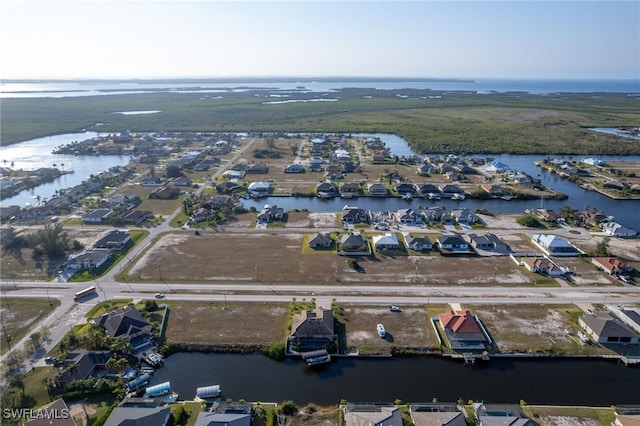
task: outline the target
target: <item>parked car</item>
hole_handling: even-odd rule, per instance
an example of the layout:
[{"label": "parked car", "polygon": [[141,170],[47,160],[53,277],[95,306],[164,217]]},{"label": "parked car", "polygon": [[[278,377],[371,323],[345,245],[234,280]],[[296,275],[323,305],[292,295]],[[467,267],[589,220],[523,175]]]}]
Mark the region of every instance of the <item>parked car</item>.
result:
[{"label": "parked car", "polygon": [[397,306],[393,305],[395,306],[390,306],[389,309],[391,312],[401,312],[401,309]]}]

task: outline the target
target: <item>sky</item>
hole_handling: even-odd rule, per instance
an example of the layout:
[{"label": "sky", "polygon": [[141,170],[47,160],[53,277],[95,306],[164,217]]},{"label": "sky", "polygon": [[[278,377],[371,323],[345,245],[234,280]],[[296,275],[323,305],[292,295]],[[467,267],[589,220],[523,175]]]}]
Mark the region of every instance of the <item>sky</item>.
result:
[{"label": "sky", "polygon": [[334,77],[341,76],[449,78],[624,79],[640,79],[640,1],[410,1],[233,1],[211,0],[190,1],[114,0],[0,0],[0,79],[54,78],[244,77],[258,76]]}]

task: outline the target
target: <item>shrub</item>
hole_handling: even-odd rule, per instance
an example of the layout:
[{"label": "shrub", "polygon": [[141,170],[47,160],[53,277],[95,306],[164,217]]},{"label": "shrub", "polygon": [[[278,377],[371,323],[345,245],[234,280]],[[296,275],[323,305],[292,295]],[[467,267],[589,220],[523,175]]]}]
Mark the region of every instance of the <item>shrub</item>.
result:
[{"label": "shrub", "polygon": [[270,344],[267,348],[263,349],[263,353],[270,358],[278,361],[282,361],[286,358],[285,353],[285,342],[275,342]]}]

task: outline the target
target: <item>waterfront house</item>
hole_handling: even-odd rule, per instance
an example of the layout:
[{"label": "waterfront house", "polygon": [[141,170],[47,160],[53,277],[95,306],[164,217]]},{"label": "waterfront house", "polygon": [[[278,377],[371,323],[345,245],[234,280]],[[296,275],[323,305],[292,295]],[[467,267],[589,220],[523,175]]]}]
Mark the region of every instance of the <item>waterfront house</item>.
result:
[{"label": "waterfront house", "polygon": [[53,384],[56,388],[60,388],[69,383],[79,380],[85,380],[93,376],[105,372],[107,362],[111,357],[111,352],[107,351],[94,351],[78,350],[69,352],[62,361],[62,368],[58,376],[53,379]]},{"label": "waterfront house", "polygon": [[442,221],[445,217],[447,213],[445,206],[436,206],[434,207],[429,207],[423,210],[422,213],[424,217],[427,222],[438,222]]},{"label": "waterfront house", "polygon": [[430,240],[427,236],[419,236],[413,235],[409,233],[403,233],[403,237],[406,245],[409,249],[416,251],[431,250],[432,248],[432,244]]},{"label": "waterfront house", "polygon": [[367,189],[370,195],[375,196],[384,196],[388,195],[388,190],[384,184],[380,183],[372,183],[367,186]]},{"label": "waterfront house", "polygon": [[608,222],[602,225],[602,230],[608,235],[617,237],[622,238],[632,238],[637,236],[638,232],[632,229],[626,227],[618,223],[614,222]]},{"label": "waterfront house", "polygon": [[633,267],[629,263],[625,262],[620,259],[616,257],[595,257],[590,260],[595,266],[603,270],[609,274],[615,276],[623,274],[633,272]]},{"label": "waterfront house", "polygon": [[292,321],[291,332],[288,341],[296,346],[298,351],[302,348],[306,350],[323,348],[326,344],[330,344],[337,341],[337,336],[334,330],[334,318],[332,309],[324,309],[320,307],[316,309],[302,312],[293,316]]},{"label": "waterfront house", "polygon": [[170,422],[171,418],[171,411],[168,405],[159,405],[148,399],[146,403],[134,404],[125,401],[113,409],[103,426],[125,426],[129,425],[152,426],[167,426]]},{"label": "waterfront house", "polygon": [[207,200],[207,203],[210,208],[214,210],[219,209],[225,206],[226,205],[228,205],[232,204],[232,199],[230,196],[224,195],[218,195],[214,196],[210,196]]},{"label": "waterfront house", "polygon": [[440,193],[441,191],[443,197],[448,198],[452,198],[454,194],[464,194],[464,191],[458,186],[454,184],[445,184],[440,186]]},{"label": "waterfront house", "polygon": [[385,250],[397,250],[400,248],[400,244],[398,240],[396,235],[392,233],[386,233],[385,235],[381,235],[373,236],[372,238],[374,246],[378,251]]},{"label": "waterfront house", "polygon": [[257,216],[258,223],[269,223],[275,221],[279,221],[283,219],[284,215],[284,209],[280,208],[275,205],[265,205],[261,211]]},{"label": "waterfront house", "polygon": [[219,191],[217,192],[226,193],[232,193],[232,192],[241,190],[242,188],[240,185],[235,182],[227,181],[221,183],[215,188]]},{"label": "waterfront house", "polygon": [[207,411],[198,412],[198,416],[195,422],[194,426],[250,426],[252,417],[250,413],[237,413],[235,412],[223,413]]},{"label": "waterfront house", "polygon": [[330,234],[326,233],[319,233],[310,237],[309,240],[308,245],[310,248],[317,249],[329,248],[332,244],[332,240]]},{"label": "waterfront house", "polygon": [[536,234],[531,236],[531,240],[548,255],[553,256],[560,256],[567,257],[580,255],[581,253],[577,248],[563,238],[558,236],[552,235]]},{"label": "waterfront house", "polygon": [[558,277],[562,276],[566,273],[552,261],[548,258],[544,257],[526,257],[522,259],[522,264],[530,271],[536,273],[544,274],[548,275],[552,277]]},{"label": "waterfront house", "polygon": [[490,172],[499,173],[504,173],[510,170],[512,170],[510,166],[497,160],[492,160],[486,169]]},{"label": "waterfront house", "polygon": [[558,213],[553,210],[541,209],[537,209],[536,212],[538,217],[546,222],[551,223],[555,223],[562,219],[562,216]]},{"label": "waterfront house", "polygon": [[433,184],[430,184],[427,183],[423,184],[414,184],[414,189],[417,194],[426,198],[429,194],[436,194],[440,195],[440,191],[438,187]]},{"label": "waterfront house", "polygon": [[438,402],[434,403],[410,403],[410,415],[414,426],[467,426],[464,414],[460,411],[455,403],[443,403]]},{"label": "waterfront house", "polygon": [[98,240],[93,244],[94,248],[110,249],[114,249],[121,250],[131,239],[128,232],[124,231],[116,230],[112,230]]},{"label": "waterfront house", "polygon": [[476,405],[476,416],[479,420],[481,426],[535,426],[536,424],[525,416],[522,410],[521,406],[513,404],[488,404],[480,403]]},{"label": "waterfront house", "polygon": [[479,325],[477,317],[469,311],[448,311],[437,316],[448,340],[450,348],[454,350],[480,350],[485,349],[485,345],[487,341],[486,337]]},{"label": "waterfront house", "polygon": [[453,235],[442,235],[437,238],[437,244],[441,250],[450,252],[467,253],[471,252],[469,245],[460,235],[455,234]]},{"label": "waterfront house", "polygon": [[368,223],[368,215],[366,210],[353,206],[345,205],[342,210],[341,214],[343,222],[349,224],[364,223]]},{"label": "waterfront house", "polygon": [[412,194],[412,196],[415,192],[415,185],[410,183],[402,182],[404,183],[400,183],[395,186],[395,189],[398,194]]},{"label": "waterfront house", "polygon": [[338,190],[335,184],[328,182],[324,182],[317,184],[316,189],[317,196],[320,198],[330,198],[334,197],[338,194]]},{"label": "waterfront house", "polygon": [[620,320],[632,329],[636,334],[640,334],[640,308],[627,308],[617,307],[611,311],[611,314]]},{"label": "waterfront house", "polygon": [[411,208],[401,209],[397,210],[394,214],[394,219],[399,223],[407,225],[420,225],[424,223],[421,213]]},{"label": "waterfront house", "polygon": [[291,164],[287,166],[286,167],[284,171],[286,173],[304,173],[305,171],[305,167],[299,164]]},{"label": "waterfront house", "polygon": [[271,191],[271,186],[269,182],[253,182],[248,186],[247,191],[251,194],[257,195],[259,196],[263,196],[268,195]]},{"label": "waterfront house", "polygon": [[364,405],[357,405],[349,403],[344,409],[344,420],[346,426],[402,426],[403,422],[400,409],[394,406]]},{"label": "waterfront house", "polygon": [[583,315],[578,319],[578,323],[585,331],[588,336],[598,343],[635,344],[639,344],[640,338],[630,327],[606,311],[593,311],[592,313]]},{"label": "waterfront house", "polygon": [[107,334],[113,337],[126,339],[130,342],[135,350],[139,350],[149,345],[153,335],[153,327],[144,319],[136,308],[132,305],[129,305],[115,310],[93,319],[94,322],[104,327]]},{"label": "waterfront house", "polygon": [[340,196],[346,198],[350,198],[354,196],[356,196],[360,194],[360,186],[356,183],[351,182],[349,183],[345,183],[339,187]]},{"label": "waterfront house", "polygon": [[482,186],[481,184],[481,189],[488,193],[490,197],[497,198],[495,197],[500,197],[504,196],[507,192],[503,188],[498,185],[488,184],[483,184]]},{"label": "waterfront house", "polygon": [[31,418],[20,424],[24,426],[78,426],[72,415],[65,415],[65,413],[70,413],[70,410],[63,398],[60,398],[39,408],[33,410]]},{"label": "waterfront house", "polygon": [[456,209],[451,211],[451,215],[457,223],[462,224],[468,225],[479,222],[479,217],[470,210],[468,209]]}]

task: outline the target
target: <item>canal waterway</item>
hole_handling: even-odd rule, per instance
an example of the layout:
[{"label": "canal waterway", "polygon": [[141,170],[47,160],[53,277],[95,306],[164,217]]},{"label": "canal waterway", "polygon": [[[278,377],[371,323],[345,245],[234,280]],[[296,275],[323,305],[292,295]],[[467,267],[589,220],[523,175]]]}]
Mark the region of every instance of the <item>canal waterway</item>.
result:
[{"label": "canal waterway", "polygon": [[[538,155],[514,155],[505,154],[491,156],[517,170],[539,178],[545,186],[568,195],[569,199],[564,201],[552,200],[509,201],[499,200],[467,200],[460,202],[445,200],[434,202],[423,199],[416,199],[411,202],[399,199],[363,197],[351,200],[286,197],[272,197],[256,200],[248,200],[244,202],[245,207],[254,207],[259,210],[266,204],[275,204],[286,209],[305,209],[316,212],[338,212],[346,203],[375,211],[388,210],[411,207],[416,208],[443,205],[449,208],[460,206],[471,209],[484,208],[496,213],[520,213],[529,208],[546,208],[558,211],[563,206],[569,205],[576,208],[595,207],[626,226],[640,230],[640,216],[637,212],[640,205],[639,200],[613,200],[594,191],[587,191],[559,176],[536,166],[533,162],[543,159]],[[43,199],[52,197],[57,190],[69,188],[79,184],[90,176],[98,174],[113,166],[126,165],[131,159],[127,156],[110,155],[96,156],[81,156],[52,154],[52,150],[63,144],[89,139],[98,136],[94,131],[83,133],[58,135],[35,139],[7,146],[0,146],[0,166],[9,167],[12,162],[15,169],[31,170],[40,167],[52,167],[54,163],[62,170],[73,170],[75,173],[65,174],[51,182],[1,201],[3,206],[33,204],[37,195]],[[392,134],[372,134],[383,140],[393,155],[413,155],[414,153],[404,139]],[[606,161],[640,161],[640,156],[597,156]],[[589,156],[565,157],[577,159]]]},{"label": "canal waterway", "polygon": [[25,190],[12,197],[6,198],[1,201],[3,206],[16,205],[23,207],[28,203],[32,205],[36,203],[36,197],[39,196],[43,199],[52,197],[56,191],[73,187],[81,183],[92,175],[96,175],[107,170],[111,167],[127,165],[130,160],[130,156],[118,155],[88,156],[82,155],[52,154],[53,150],[58,147],[75,141],[79,142],[99,136],[94,132],[83,132],[85,133],[64,134],[44,137],[6,146],[0,146],[0,167],[6,167],[15,170],[34,170],[40,168],[50,168],[55,166],[62,171],[74,171],[62,175],[53,181],[39,186],[30,190]]},{"label": "canal waterway", "polygon": [[472,367],[464,366],[462,362],[433,356],[399,357],[379,359],[351,358],[334,359],[331,363],[318,369],[310,369],[300,359],[288,359],[284,362],[274,361],[260,354],[239,355],[235,354],[177,353],[167,358],[163,367],[154,374],[152,385],[170,380],[172,389],[183,399],[194,399],[196,387],[220,384],[223,398],[242,399],[249,401],[275,401],[292,400],[297,403],[338,404],[342,398],[348,401],[391,402],[397,399],[407,402],[431,401],[435,397],[440,401],[479,400],[495,403],[518,403],[521,399],[530,404],[542,404],[608,406],[615,404],[640,404],[640,368],[625,367],[615,361],[596,359],[570,359],[494,358],[486,364],[477,364]]}]

